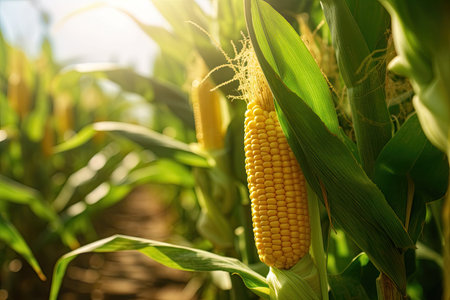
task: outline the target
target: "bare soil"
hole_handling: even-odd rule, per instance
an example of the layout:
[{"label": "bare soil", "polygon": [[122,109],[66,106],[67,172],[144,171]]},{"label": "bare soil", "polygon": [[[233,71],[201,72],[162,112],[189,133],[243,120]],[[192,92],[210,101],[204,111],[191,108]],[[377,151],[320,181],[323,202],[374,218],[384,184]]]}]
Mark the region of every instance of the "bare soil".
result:
[{"label": "bare soil", "polygon": [[[100,300],[104,299],[113,300],[136,299],[173,300],[187,300],[196,299],[196,292],[199,287],[197,282],[191,273],[168,268],[153,261],[137,251],[126,251],[114,253],[90,254],[83,255],[77,258],[69,265],[60,294],[60,300],[78,300],[85,299]],[[132,192],[128,197],[116,205],[99,214],[94,223],[96,230],[102,238],[117,234],[121,234],[162,241],[167,240],[171,233],[171,229],[174,219],[170,211],[158,198],[154,191],[148,187],[141,187]]]}]

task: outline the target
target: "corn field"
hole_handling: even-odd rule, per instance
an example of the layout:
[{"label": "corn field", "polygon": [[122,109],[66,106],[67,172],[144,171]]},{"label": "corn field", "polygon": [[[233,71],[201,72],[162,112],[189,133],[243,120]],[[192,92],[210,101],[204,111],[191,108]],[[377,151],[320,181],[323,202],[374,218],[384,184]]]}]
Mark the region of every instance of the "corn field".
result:
[{"label": "corn field", "polygon": [[[72,12],[64,22],[94,10],[111,9],[125,17],[159,47],[149,77],[121,64],[62,62],[54,58],[51,32],[42,39],[39,55],[30,55],[0,34],[0,299],[109,299],[66,295],[68,271],[77,260],[91,253],[139,252],[147,259],[173,269],[191,272],[187,286],[197,285],[190,299],[338,299],[450,299],[450,199],[448,194],[450,142],[450,2],[443,0],[203,0],[151,0],[152,7],[163,17],[169,26],[150,25],[125,9],[109,2],[96,3]],[[141,187],[147,187],[157,197],[140,201],[159,201],[175,218],[169,226],[170,236],[164,241],[116,233],[101,239],[95,221]],[[132,292],[126,299],[161,299],[153,295],[138,296]]]}]

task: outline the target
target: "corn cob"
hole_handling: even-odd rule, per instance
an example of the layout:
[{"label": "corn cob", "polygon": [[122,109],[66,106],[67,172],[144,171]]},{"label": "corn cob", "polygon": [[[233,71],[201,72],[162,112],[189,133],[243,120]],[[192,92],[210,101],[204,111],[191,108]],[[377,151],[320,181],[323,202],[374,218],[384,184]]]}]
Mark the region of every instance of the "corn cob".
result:
[{"label": "corn cob", "polygon": [[252,218],[256,245],[260,260],[269,266],[281,269],[288,269],[295,265],[309,251],[310,241],[310,230],[305,181],[303,174],[295,157],[289,146],[280,126],[274,106],[273,97],[261,70],[255,58],[251,55],[246,70],[247,81],[244,90],[247,106],[245,125],[245,145],[246,169],[252,209]]},{"label": "corn cob", "polygon": [[213,87],[212,82],[208,79],[202,82],[198,80],[194,80],[192,84],[191,97],[193,108],[195,123],[197,140],[200,146],[205,150],[215,150],[223,148],[224,133],[222,126],[222,121],[220,105],[220,94],[216,91],[210,91]]},{"label": "corn cob", "polygon": [[10,70],[10,74],[8,78],[8,84],[7,97],[9,101],[10,105],[17,113],[20,118],[23,119],[27,116],[30,110],[31,106],[31,95],[29,86],[26,79],[25,72],[25,68],[26,58],[24,53],[15,49],[12,53],[12,56]]}]

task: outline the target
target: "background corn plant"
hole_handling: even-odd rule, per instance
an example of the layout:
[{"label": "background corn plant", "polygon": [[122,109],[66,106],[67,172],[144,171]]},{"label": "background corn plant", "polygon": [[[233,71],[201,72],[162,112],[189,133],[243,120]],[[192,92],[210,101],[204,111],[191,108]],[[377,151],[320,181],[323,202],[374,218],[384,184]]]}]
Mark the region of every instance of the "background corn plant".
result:
[{"label": "background corn plant", "polygon": [[[67,245],[76,247],[76,235],[80,226],[88,233],[85,216],[119,200],[134,186],[148,181],[174,185],[195,195],[197,205],[183,221],[187,224],[197,223],[197,236],[193,241],[208,240],[206,247],[194,242],[188,247],[123,236],[114,236],[77,249],[61,257],[53,272],[51,299],[56,299],[66,269],[71,260],[82,253],[136,250],[169,267],[191,271],[226,271],[241,277],[232,276],[232,290],[219,295],[239,299],[259,297],[269,299],[271,292],[266,277],[268,269],[258,261],[254,246],[243,154],[243,130],[245,102],[224,100],[240,95],[232,68],[223,66],[232,63],[243,45],[239,40],[248,35],[275,99],[278,119],[309,184],[311,197],[320,202],[320,210],[310,217],[321,231],[312,238],[327,256],[314,255],[315,266],[327,273],[327,280],[322,279],[322,299],[401,299],[406,295],[413,299],[438,299],[442,297],[443,243],[444,236],[440,213],[448,183],[448,143],[445,114],[449,99],[445,89],[449,49],[445,0],[426,7],[417,3],[409,6],[402,1],[302,1],[222,0],[214,1],[215,13],[209,16],[192,0],[162,1],[152,0],[155,6],[170,24],[171,30],[145,25],[123,10],[148,36],[159,44],[161,51],[156,61],[152,78],[146,78],[130,70],[111,65],[76,65],[62,70],[56,67],[49,76],[53,78],[50,93],[56,104],[51,109],[63,111],[80,106],[76,124],[69,128],[77,133],[67,139],[63,134],[57,139],[50,155],[55,161],[65,156],[79,158],[80,162],[61,171],[67,179],[55,187],[48,183],[34,183],[27,168],[41,170],[17,154],[30,148],[15,141],[14,134],[28,137],[27,128],[45,128],[51,110],[35,99],[33,114],[18,108],[20,94],[5,84],[16,70],[5,72],[1,126],[6,138],[1,142],[3,163],[0,196],[6,205],[23,194],[23,200],[39,218],[51,224],[52,231]],[[196,144],[194,119],[189,96],[189,86],[199,72],[198,60],[213,72],[209,75],[222,93],[223,125],[226,129],[222,148],[207,152]],[[153,121],[141,124],[110,112],[111,104],[121,99],[109,99],[93,108],[81,107],[83,90],[89,95],[102,93],[98,83],[104,80],[115,82],[125,91],[143,96],[153,113]],[[5,243],[28,259],[40,273],[36,261],[15,227],[14,214],[6,209],[2,220]],[[129,154],[139,158],[117,182],[113,173]],[[91,206],[89,194],[106,185],[110,189]],[[93,171],[91,161],[100,155],[109,163]],[[88,87],[74,95],[67,92],[84,80],[89,81]],[[390,72],[386,65],[396,54],[400,55],[391,64],[394,71],[411,79],[412,88],[406,79]],[[70,207],[81,204],[85,208],[81,214],[70,215]],[[54,121],[54,130],[66,130],[67,123]],[[45,141],[44,134],[35,134],[35,141]],[[174,201],[182,207],[182,197]],[[40,126],[26,127],[31,121]],[[425,275],[431,271],[439,278]],[[15,162],[23,167],[10,166]]]}]

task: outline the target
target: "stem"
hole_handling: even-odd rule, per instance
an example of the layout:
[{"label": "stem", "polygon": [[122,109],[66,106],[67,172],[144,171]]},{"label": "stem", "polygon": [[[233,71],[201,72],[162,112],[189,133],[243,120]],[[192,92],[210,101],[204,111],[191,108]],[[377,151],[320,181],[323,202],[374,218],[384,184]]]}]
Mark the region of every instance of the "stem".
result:
[{"label": "stem", "polygon": [[249,264],[253,264],[259,262],[253,231],[252,219],[251,212],[251,208],[247,193],[244,187],[240,191],[242,202],[239,208],[239,213],[240,223],[243,228],[243,232],[245,243],[245,255],[243,255],[244,263]]},{"label": "stem", "polygon": [[322,300],[328,300],[328,284],[327,277],[326,254],[323,245],[323,239],[322,234],[320,213],[319,206],[319,200],[317,196],[310,187],[311,186],[307,185],[308,205],[310,218],[311,230],[311,239],[312,255],[318,270],[319,275],[320,283],[321,294]]},{"label": "stem", "polygon": [[377,288],[378,300],[405,300],[407,297],[402,294],[396,287],[392,281],[385,274],[381,273],[377,280]]},{"label": "stem", "polygon": [[[379,300],[399,300],[406,299],[406,296],[402,294],[388,276],[384,273],[380,273],[380,275],[377,281],[377,292]],[[408,230],[410,219],[411,212],[413,201],[415,188],[414,183],[408,175],[407,181],[408,179],[408,192],[406,208],[405,229]],[[403,254],[402,257],[403,260]]]},{"label": "stem", "polygon": [[446,196],[444,201],[442,215],[443,226],[444,240],[443,254],[444,258],[444,280],[443,285],[444,289],[443,294],[443,299],[450,299],[450,185]]}]

